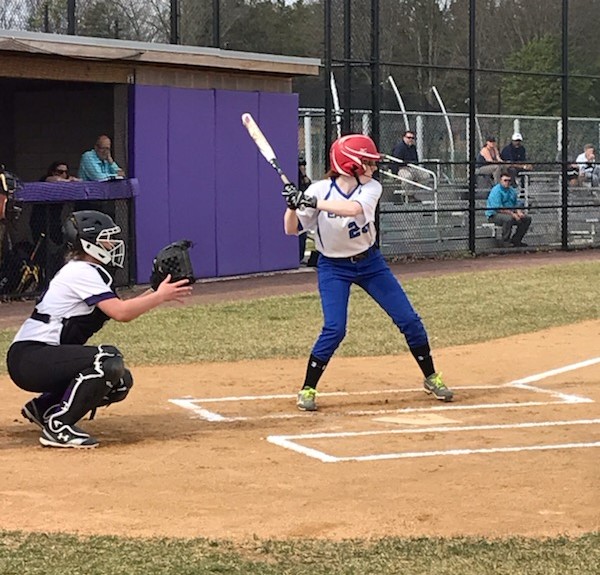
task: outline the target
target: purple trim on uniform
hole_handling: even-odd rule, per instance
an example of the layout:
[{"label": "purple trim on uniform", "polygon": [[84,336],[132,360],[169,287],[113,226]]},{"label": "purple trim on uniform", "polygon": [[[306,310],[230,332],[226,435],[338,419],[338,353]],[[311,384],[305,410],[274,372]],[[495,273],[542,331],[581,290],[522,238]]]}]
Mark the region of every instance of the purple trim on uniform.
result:
[{"label": "purple trim on uniform", "polygon": [[91,296],[85,299],[84,302],[91,307],[102,301],[115,298],[118,296],[114,292],[110,291],[111,292],[104,292],[104,293]]},{"label": "purple trim on uniform", "polygon": [[337,186],[335,182],[335,178],[332,177],[331,180],[330,187],[327,193],[324,198],[325,200],[329,199],[330,195],[331,195],[331,191],[334,186],[341,192]]},{"label": "purple trim on uniform", "polygon": [[316,230],[321,244],[324,248],[324,245],[320,231],[320,229],[318,225],[318,219],[317,221],[317,230]]},{"label": "purple trim on uniform", "polygon": [[363,186],[362,185],[358,185],[348,194],[346,194],[341,190],[337,184],[336,179],[335,181],[332,177],[332,185],[328,193],[324,199],[328,199],[329,196],[331,192],[331,189],[334,185],[337,190],[344,198],[349,199],[350,199],[353,194],[359,189]]}]

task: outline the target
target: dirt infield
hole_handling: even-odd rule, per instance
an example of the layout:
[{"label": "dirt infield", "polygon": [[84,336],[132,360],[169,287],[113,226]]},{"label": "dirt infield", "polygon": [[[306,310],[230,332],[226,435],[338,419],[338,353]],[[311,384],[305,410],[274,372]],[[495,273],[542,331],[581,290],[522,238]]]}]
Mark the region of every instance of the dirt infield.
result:
[{"label": "dirt infield", "polygon": [[[319,413],[303,414],[294,408],[294,393],[305,369],[305,360],[267,361],[134,368],[136,384],[128,401],[99,411],[96,419],[81,425],[101,440],[101,448],[87,452],[45,449],[38,445],[39,430],[18,416],[21,405],[29,398],[2,376],[3,401],[0,405],[0,495],[3,529],[153,536],[203,537],[244,539],[255,535],[266,538],[313,537],[341,538],[434,535],[533,536],[572,535],[600,529],[598,463],[600,444],[600,363],[596,363],[599,320],[475,345],[435,350],[437,362],[457,396],[453,404],[438,403],[422,392],[414,361],[408,354],[382,358],[335,358],[322,381]],[[247,280],[259,289],[260,295],[271,295],[260,280]],[[299,284],[279,278],[286,292]],[[305,271],[306,281],[314,281],[314,274]]]}]

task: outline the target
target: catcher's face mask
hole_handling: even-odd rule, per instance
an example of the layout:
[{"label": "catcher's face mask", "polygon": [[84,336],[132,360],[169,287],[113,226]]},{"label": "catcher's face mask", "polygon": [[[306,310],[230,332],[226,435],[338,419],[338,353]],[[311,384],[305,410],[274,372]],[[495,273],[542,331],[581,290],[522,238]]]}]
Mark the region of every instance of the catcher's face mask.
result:
[{"label": "catcher's face mask", "polygon": [[122,268],[123,266],[125,254],[125,242],[121,240],[113,237],[121,232],[119,225],[112,228],[103,230],[98,234],[95,244],[81,238],[81,244],[84,251],[104,264]]}]

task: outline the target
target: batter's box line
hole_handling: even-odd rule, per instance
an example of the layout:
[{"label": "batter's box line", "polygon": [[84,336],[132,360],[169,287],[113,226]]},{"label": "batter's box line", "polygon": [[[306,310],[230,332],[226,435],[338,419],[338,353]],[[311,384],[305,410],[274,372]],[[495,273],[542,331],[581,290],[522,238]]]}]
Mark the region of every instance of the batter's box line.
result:
[{"label": "batter's box line", "polygon": [[567,449],[600,447],[600,442],[590,442],[521,446],[494,447],[484,448],[439,450],[412,452],[400,452],[338,457],[322,451],[302,445],[297,441],[308,440],[339,439],[372,436],[433,433],[441,433],[496,430],[538,428],[562,426],[589,425],[600,424],[600,419],[583,419],[581,420],[534,422],[525,422],[510,424],[494,424],[463,426],[450,426],[369,431],[316,433],[311,434],[279,435],[268,436],[267,441],[273,444],[309,457],[317,459],[325,463],[354,462],[416,458],[440,456],[455,456],[532,451]]},{"label": "batter's box line", "polygon": [[[391,409],[369,410],[354,410],[343,412],[335,412],[327,411],[328,415],[365,416],[372,415],[401,414],[425,412],[452,411],[515,408],[581,403],[593,403],[593,400],[576,396],[566,396],[562,394],[557,394],[562,396],[553,401],[506,402],[500,403],[466,405],[452,404],[424,407],[410,407]],[[283,419],[306,417],[305,413],[298,412],[281,414],[272,414],[257,416],[226,416],[205,408],[200,404],[209,402],[205,399],[181,398],[168,400],[174,404],[193,412],[197,417],[210,422],[226,422]],[[239,397],[211,398],[210,402],[218,403],[232,401],[280,399],[295,399],[296,395],[274,395]],[[417,388],[412,390],[375,390],[370,394],[419,392],[423,390]],[[496,390],[503,386],[472,386],[468,387],[455,387],[452,389],[492,389]],[[320,394],[322,396],[349,396],[356,394],[352,392],[331,392]]]},{"label": "batter's box line", "polygon": [[[327,411],[327,415],[334,416],[363,416],[393,414],[402,414],[426,412],[473,410],[532,407],[579,403],[589,403],[594,401],[584,398],[577,402],[560,400],[550,401],[508,402],[503,403],[464,405],[456,404],[452,405],[448,404],[426,407],[409,407],[392,409],[370,410],[354,410],[342,412],[338,411]],[[170,399],[169,402],[193,412],[198,418],[211,422],[227,422],[287,419],[307,417],[306,413],[300,412],[254,416],[226,416],[206,409],[196,403],[203,400],[183,398],[179,399]],[[270,396],[256,396],[256,399],[268,399]],[[278,396],[291,399],[296,397],[294,394],[289,396]],[[495,385],[492,389],[499,389]]]},{"label": "batter's box line", "polygon": [[[504,403],[469,405],[449,405],[430,407],[412,407],[384,410],[364,410],[339,413],[328,412],[331,415],[379,415],[393,413],[409,413],[451,410],[494,409],[510,407],[529,407],[561,404],[594,403],[592,399],[571,394],[566,394],[553,390],[549,390],[534,386],[529,384],[553,376],[600,363],[600,357],[598,357],[522,378],[497,386],[452,386],[453,390],[474,390],[499,389],[508,387],[542,393],[552,396],[556,401],[539,402]],[[244,416],[225,416],[205,408],[201,404],[215,403],[283,399],[295,399],[295,395],[289,394],[272,394],[256,396],[235,396],[211,398],[197,398],[189,397],[169,399],[170,403],[191,411],[199,418],[212,422],[226,422],[273,419],[289,419],[299,417],[306,417],[306,413],[297,413],[275,414],[248,417]],[[320,393],[320,397],[375,395],[398,393],[413,393],[422,391],[421,387],[411,389],[400,389],[345,392],[328,392]]]},{"label": "batter's box line", "polygon": [[518,379],[505,384],[506,387],[510,387],[527,390],[540,393],[546,393],[558,398],[562,398],[566,403],[593,403],[593,400],[575,395],[562,393],[555,390],[550,390],[531,385],[531,383],[557,375],[558,375],[600,363],[600,357],[599,357],[572,364],[537,374]]}]

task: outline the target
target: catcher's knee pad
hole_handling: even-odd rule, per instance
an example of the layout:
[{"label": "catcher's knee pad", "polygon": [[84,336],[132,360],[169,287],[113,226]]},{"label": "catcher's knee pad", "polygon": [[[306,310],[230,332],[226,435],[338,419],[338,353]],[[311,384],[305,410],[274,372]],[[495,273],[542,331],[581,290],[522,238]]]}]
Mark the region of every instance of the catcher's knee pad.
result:
[{"label": "catcher's knee pad", "polygon": [[111,388],[118,384],[125,372],[125,366],[122,354],[120,352],[115,346],[99,346],[99,352],[95,359],[95,366],[98,372],[105,380],[109,384]]},{"label": "catcher's knee pad", "polygon": [[99,407],[122,401],[126,398],[133,385],[133,378],[131,372],[125,368],[124,373],[117,384],[115,384],[111,390],[107,393]]}]

